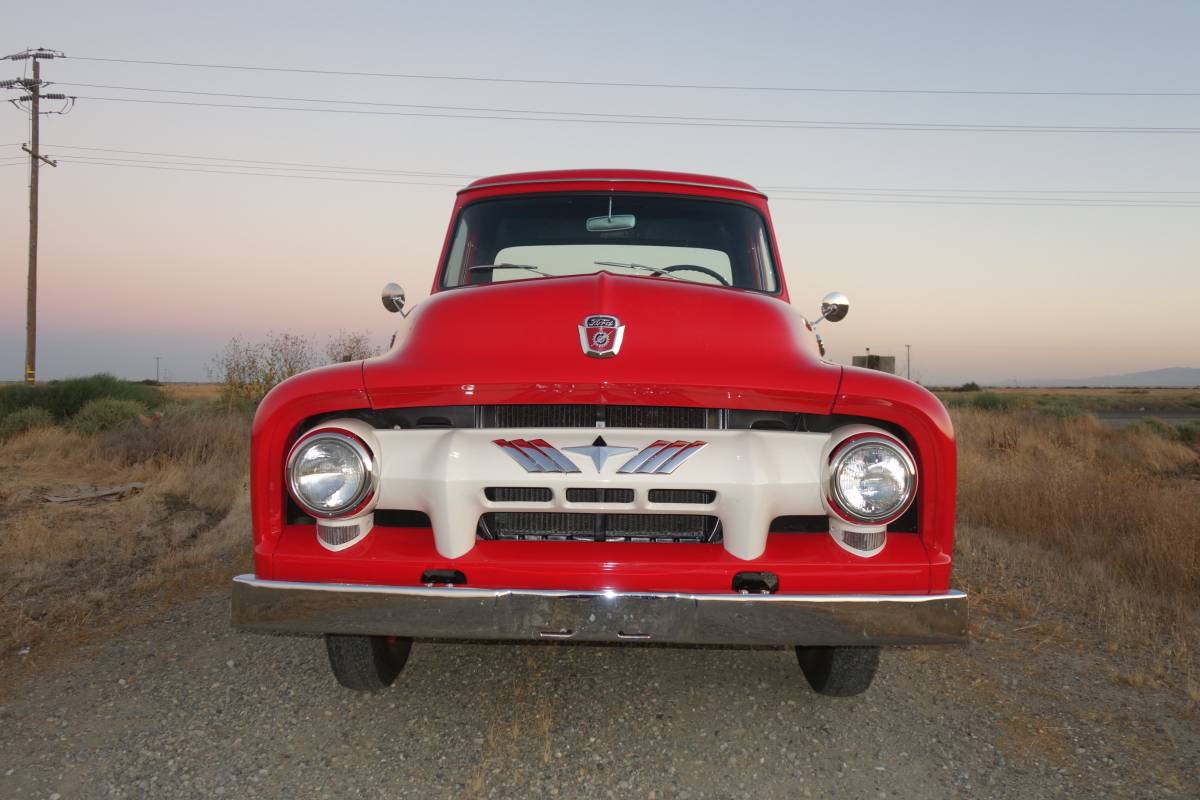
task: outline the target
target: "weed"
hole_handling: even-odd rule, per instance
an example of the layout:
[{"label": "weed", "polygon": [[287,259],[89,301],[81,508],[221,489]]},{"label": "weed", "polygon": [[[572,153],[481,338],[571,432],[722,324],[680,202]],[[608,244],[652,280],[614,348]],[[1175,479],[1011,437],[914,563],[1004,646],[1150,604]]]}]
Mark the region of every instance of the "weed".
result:
[{"label": "weed", "polygon": [[[8,439],[0,468],[0,612],[8,623],[0,635],[0,655],[96,627],[151,595],[167,597],[193,587],[218,585],[248,566],[251,539],[247,483],[250,418],[243,414],[227,416],[206,403],[167,407],[160,421],[146,428],[138,422],[87,436],[72,428],[40,427]],[[145,491],[120,501],[86,505],[45,503],[43,495],[82,485],[109,485],[131,482],[146,483]]]},{"label": "weed", "polygon": [[990,392],[984,392],[977,395],[972,399],[971,404],[974,408],[986,411],[1006,412],[1011,410],[1016,407],[1016,402],[1012,397]]},{"label": "weed", "polygon": [[1193,478],[1200,456],[1180,440],[1173,427],[1156,422],[1119,429],[1104,428],[1093,417],[1059,418],[1038,414],[999,414],[973,409],[953,410],[959,448],[959,537],[960,578],[983,583],[988,594],[999,597],[1013,591],[1040,598],[1056,609],[1094,621],[1114,642],[1170,655],[1176,666],[1190,665],[1197,644],[1193,619],[1200,608],[1200,496]]},{"label": "weed", "polygon": [[88,401],[71,420],[71,427],[80,433],[87,434],[100,433],[128,425],[146,412],[146,407],[139,402],[105,397]]},{"label": "weed", "polygon": [[121,380],[106,374],[97,374],[90,377],[51,381],[43,384],[31,385],[17,384],[0,387],[0,418],[21,408],[34,407],[46,410],[59,422],[65,422],[76,414],[91,400],[106,398],[135,401],[148,408],[155,408],[163,404],[165,397],[157,387]]},{"label": "weed", "polygon": [[53,426],[54,422],[53,416],[44,409],[36,407],[27,407],[12,412],[0,419],[0,440],[37,428]]}]

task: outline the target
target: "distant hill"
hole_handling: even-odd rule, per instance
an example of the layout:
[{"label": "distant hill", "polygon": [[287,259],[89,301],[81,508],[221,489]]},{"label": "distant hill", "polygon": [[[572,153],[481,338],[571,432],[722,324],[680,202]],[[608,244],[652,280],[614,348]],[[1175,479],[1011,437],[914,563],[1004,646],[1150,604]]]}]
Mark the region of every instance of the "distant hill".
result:
[{"label": "distant hill", "polygon": [[1168,368],[1117,375],[1068,379],[1033,379],[1022,381],[1019,385],[1033,387],[1186,387],[1200,387],[1200,368],[1172,367]]}]

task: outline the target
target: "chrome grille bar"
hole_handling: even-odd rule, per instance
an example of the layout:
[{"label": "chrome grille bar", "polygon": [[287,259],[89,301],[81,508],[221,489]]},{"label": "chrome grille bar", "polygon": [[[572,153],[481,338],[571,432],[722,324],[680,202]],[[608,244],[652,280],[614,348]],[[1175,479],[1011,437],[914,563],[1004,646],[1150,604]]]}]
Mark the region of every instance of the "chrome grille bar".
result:
[{"label": "chrome grille bar", "polygon": [[619,474],[671,474],[685,461],[705,446],[706,442],[697,440],[691,442],[680,440],[670,442],[658,440],[645,448],[617,470]]},{"label": "chrome grille bar", "polygon": [[509,440],[497,439],[493,442],[528,472],[537,473],[579,473],[579,469],[559,451],[543,439],[536,439],[529,441],[522,439]]}]

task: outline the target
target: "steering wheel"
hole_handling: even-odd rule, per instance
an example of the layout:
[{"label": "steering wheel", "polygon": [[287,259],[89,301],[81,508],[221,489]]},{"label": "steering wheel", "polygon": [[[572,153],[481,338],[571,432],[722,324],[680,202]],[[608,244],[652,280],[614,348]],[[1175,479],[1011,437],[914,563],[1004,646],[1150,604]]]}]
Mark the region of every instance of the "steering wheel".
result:
[{"label": "steering wheel", "polygon": [[661,270],[668,273],[679,271],[691,271],[703,273],[715,279],[723,286],[730,287],[731,283],[726,280],[721,274],[710,268],[697,265],[681,264],[666,267]]}]

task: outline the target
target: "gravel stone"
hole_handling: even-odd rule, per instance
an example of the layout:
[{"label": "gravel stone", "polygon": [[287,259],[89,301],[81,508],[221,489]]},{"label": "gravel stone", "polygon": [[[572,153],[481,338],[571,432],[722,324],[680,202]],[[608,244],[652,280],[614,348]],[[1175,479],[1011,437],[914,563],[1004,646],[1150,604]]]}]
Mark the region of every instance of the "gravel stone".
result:
[{"label": "gravel stone", "polygon": [[1052,644],[1031,649],[1029,642],[994,622],[999,634],[962,647],[886,650],[875,685],[860,698],[828,699],[810,693],[787,649],[418,642],[394,687],[372,696],[340,689],[330,674],[320,639],[247,635],[228,629],[228,599],[219,595],[168,610],[159,620],[78,650],[74,659],[10,675],[0,708],[0,798],[390,798],[694,798],[901,798],[1200,797],[1200,729],[1186,698],[1171,690],[1128,687],[1106,677],[1104,654]]}]

